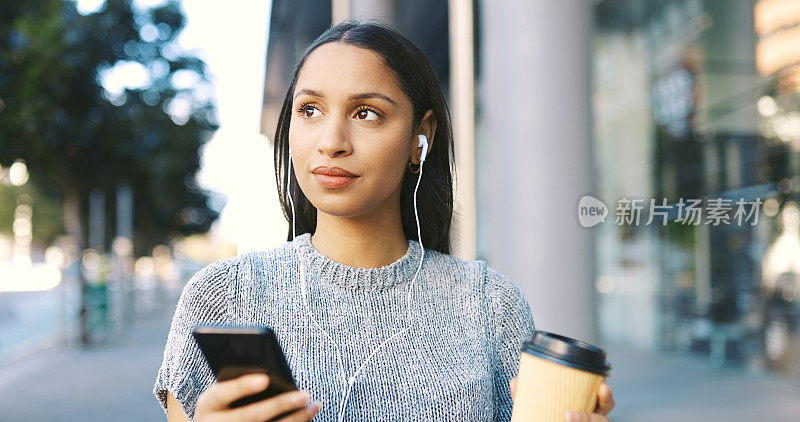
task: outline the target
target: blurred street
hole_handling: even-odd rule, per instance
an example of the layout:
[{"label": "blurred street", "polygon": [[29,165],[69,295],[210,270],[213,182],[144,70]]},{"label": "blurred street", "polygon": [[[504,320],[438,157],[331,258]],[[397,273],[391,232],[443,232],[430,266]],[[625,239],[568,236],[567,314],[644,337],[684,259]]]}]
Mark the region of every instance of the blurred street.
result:
[{"label": "blurred street", "polygon": [[615,422],[736,421],[800,421],[800,384],[797,380],[762,374],[747,374],[743,370],[732,368],[715,368],[709,365],[707,359],[673,353],[646,352],[621,345],[605,346],[613,370],[607,381],[613,392],[616,403],[611,419]]},{"label": "blurred street", "polygon": [[[166,419],[151,392],[156,371],[160,363],[172,313],[171,309],[157,312],[133,324],[125,337],[119,343],[84,351],[57,347],[42,351],[0,367],[0,422],[49,421],[148,421]],[[616,404],[612,419],[616,422],[733,421],[800,421],[800,384],[773,376],[749,375],[740,370],[712,368],[704,359],[670,354],[646,353],[620,344],[606,347],[613,369],[608,382],[614,392]]]},{"label": "blurred street", "polygon": [[152,394],[156,372],[161,363],[164,345],[173,311],[169,309],[155,312],[131,325],[126,335],[115,344],[82,350],[76,347],[53,347],[0,366],[0,422],[45,421],[142,421],[165,420],[166,417]]},{"label": "blurred street", "polygon": [[[564,1],[348,0],[252,0],[221,8],[218,3],[177,0],[11,0],[0,13],[0,422],[53,421],[162,421],[167,419],[152,393],[175,305],[186,281],[205,265],[239,254],[279,247],[292,235],[311,232],[340,217],[335,202],[367,204],[381,213],[363,213],[357,217],[402,227],[406,240],[442,239],[435,247],[463,260],[481,259],[515,282],[531,307],[538,328],[583,339],[604,348],[612,368],[608,381],[616,400],[612,422],[754,421],[800,421],[800,47],[800,20],[800,0],[568,0]],[[408,154],[387,149],[378,161],[373,139],[401,142],[399,125],[425,132],[419,113],[430,107],[435,117],[421,205],[426,217],[421,225],[408,212],[413,176],[402,177],[400,211],[389,214],[377,182],[338,194],[282,181],[300,168],[301,155],[288,160],[289,138],[312,145],[323,131],[351,148],[338,162],[357,173],[359,163],[397,164],[368,172],[378,178],[406,165]],[[351,64],[370,64],[340,74],[299,70],[330,55],[314,53],[318,42],[336,38],[372,53]],[[362,124],[351,114],[329,119],[333,110],[352,112],[351,105],[378,118]],[[386,25],[406,39],[369,35],[376,27],[359,23]],[[318,91],[300,107],[300,93],[315,85]],[[394,95],[401,99],[390,113],[380,104]],[[368,252],[388,256],[391,241]],[[324,32],[352,17],[357,24]],[[326,119],[295,113],[314,108]],[[401,77],[372,84],[383,73]],[[304,75],[327,75],[324,84]],[[296,215],[293,198],[304,199]],[[354,100],[338,108],[336,98]],[[343,69],[338,61],[324,69]]]}]

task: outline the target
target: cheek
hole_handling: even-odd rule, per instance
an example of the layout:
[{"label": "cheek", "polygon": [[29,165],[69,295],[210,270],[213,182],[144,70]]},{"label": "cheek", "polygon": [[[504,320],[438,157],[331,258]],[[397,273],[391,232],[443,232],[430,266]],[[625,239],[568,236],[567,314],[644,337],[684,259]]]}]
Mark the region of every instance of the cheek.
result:
[{"label": "cheek", "polygon": [[363,163],[370,176],[370,184],[377,190],[385,194],[391,193],[399,184],[402,180],[406,166],[406,161],[405,154],[408,152],[400,146],[394,146],[390,147],[385,147],[371,151],[366,155],[367,159]]},{"label": "cheek", "polygon": [[410,146],[407,140],[412,135],[407,132],[402,124],[393,121],[391,127],[386,127],[381,133],[374,135],[360,143],[363,145],[362,153],[362,157],[366,157],[366,164],[373,170],[381,172],[386,176],[391,176],[394,178],[402,177],[404,169],[411,153]]},{"label": "cheek", "polygon": [[292,148],[293,153],[297,152],[299,144],[302,144],[304,139],[308,137],[304,133],[302,125],[295,122],[295,118],[293,117],[290,123],[289,132],[289,143]]},{"label": "cheek", "polygon": [[380,151],[375,154],[375,162],[380,165],[381,169],[385,174],[402,175],[402,169],[404,168],[406,160],[404,155],[405,151],[399,148],[393,148],[392,150],[386,149]]},{"label": "cheek", "polygon": [[295,165],[301,168],[306,162],[314,150],[313,134],[309,133],[309,130],[303,127],[303,125],[294,125],[294,124],[289,127],[288,138],[289,146],[292,154],[293,162]]}]

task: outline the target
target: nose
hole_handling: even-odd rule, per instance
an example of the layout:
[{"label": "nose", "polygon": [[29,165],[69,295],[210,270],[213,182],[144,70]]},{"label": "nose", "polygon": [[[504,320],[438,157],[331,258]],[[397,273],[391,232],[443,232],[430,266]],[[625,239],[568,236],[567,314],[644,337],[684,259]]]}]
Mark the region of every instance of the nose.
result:
[{"label": "nose", "polygon": [[346,127],[346,123],[339,120],[341,119],[328,118],[325,123],[326,127],[322,132],[317,144],[317,148],[319,152],[333,158],[340,155],[347,155],[351,153],[352,147],[349,141],[349,135]]}]

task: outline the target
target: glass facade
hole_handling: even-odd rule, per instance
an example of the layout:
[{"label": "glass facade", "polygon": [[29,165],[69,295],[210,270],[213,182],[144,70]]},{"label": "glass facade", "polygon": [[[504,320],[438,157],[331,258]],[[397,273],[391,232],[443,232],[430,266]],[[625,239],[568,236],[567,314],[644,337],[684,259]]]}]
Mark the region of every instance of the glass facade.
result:
[{"label": "glass facade", "polygon": [[[599,306],[601,333],[611,339],[623,339],[650,348],[704,356],[714,366],[736,366],[800,375],[800,214],[797,203],[800,196],[800,51],[791,45],[800,45],[800,2],[771,0],[679,0],[667,1],[605,0],[595,6],[593,99],[596,179],[598,196],[609,208],[609,218],[621,220],[632,202],[642,206],[641,221],[625,220],[599,226],[596,239]],[[689,210],[693,199],[700,209],[694,221]]]}]

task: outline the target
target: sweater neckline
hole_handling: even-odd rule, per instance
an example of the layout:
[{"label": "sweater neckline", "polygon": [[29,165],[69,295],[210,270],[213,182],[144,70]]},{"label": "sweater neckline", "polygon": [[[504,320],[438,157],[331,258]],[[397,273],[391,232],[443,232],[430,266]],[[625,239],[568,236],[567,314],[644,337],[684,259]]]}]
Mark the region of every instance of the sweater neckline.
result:
[{"label": "sweater neckline", "polygon": [[298,236],[294,240],[302,256],[301,265],[306,265],[306,278],[311,274],[317,275],[322,282],[348,289],[361,290],[385,290],[411,281],[418,269],[422,250],[417,240],[408,239],[408,248],[405,254],[397,260],[385,266],[372,268],[359,268],[346,265],[333,260],[316,249],[311,242],[311,233],[308,232]]}]

